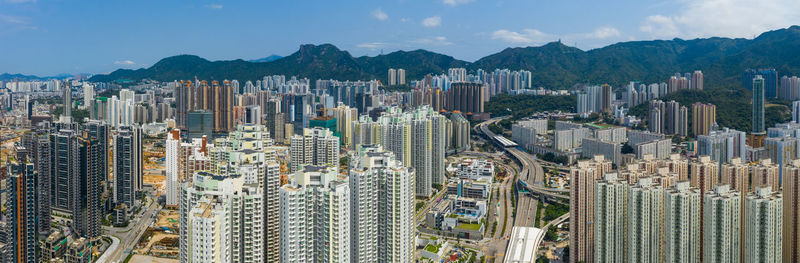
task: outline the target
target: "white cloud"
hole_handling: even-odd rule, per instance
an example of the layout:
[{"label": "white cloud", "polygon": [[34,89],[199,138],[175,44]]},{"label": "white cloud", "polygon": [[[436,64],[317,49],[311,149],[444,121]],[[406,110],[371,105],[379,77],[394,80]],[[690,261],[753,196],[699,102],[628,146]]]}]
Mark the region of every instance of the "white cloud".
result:
[{"label": "white cloud", "polygon": [[222,9],[223,7],[223,5],[221,4],[211,4],[204,6],[211,9]]},{"label": "white cloud", "polygon": [[410,19],[406,18],[401,18],[400,21],[404,23],[411,21]]},{"label": "white cloud", "polygon": [[12,16],[8,15],[0,14],[0,22],[8,24],[21,25],[26,25],[30,24],[30,20],[28,18],[17,16]]},{"label": "white cloud", "polygon": [[506,42],[514,44],[539,44],[549,40],[553,38],[553,37],[538,30],[534,29],[525,29],[520,32],[516,32],[502,29],[493,32],[491,38],[496,40],[500,40]]},{"label": "white cloud", "polygon": [[659,38],[667,38],[679,36],[680,32],[674,20],[670,17],[659,15],[653,15],[647,17],[640,27],[640,30],[651,35],[651,36]]},{"label": "white cloud", "polygon": [[587,38],[601,39],[605,39],[613,37],[619,37],[622,33],[617,29],[613,27],[608,26],[604,26],[598,28],[593,32],[586,35]]},{"label": "white cloud", "polygon": [[455,6],[468,3],[473,1],[475,0],[442,0],[443,3],[447,5],[454,6]]},{"label": "white cloud", "polygon": [[0,32],[11,32],[25,30],[36,30],[39,28],[34,25],[29,18],[20,16],[14,16],[10,15],[0,14]]},{"label": "white cloud", "polygon": [[386,45],[386,43],[380,42],[369,42],[371,43],[366,43],[358,44],[357,47],[362,48],[370,49],[373,50],[385,47]]},{"label": "white cloud", "polygon": [[443,46],[452,45],[453,43],[447,40],[447,38],[443,36],[434,36],[436,37],[422,38],[416,39],[411,41],[412,43],[420,45],[433,46]]},{"label": "white cloud", "polygon": [[426,27],[437,27],[441,25],[441,17],[439,16],[435,16],[426,18],[422,21],[422,25]]},{"label": "white cloud", "polygon": [[670,15],[656,14],[647,17],[640,25],[640,30],[655,38],[664,38],[675,37],[690,38],[715,36],[728,37],[744,37],[749,38],[766,31],[786,27],[800,23],[800,1],[794,0],[766,0],[758,1],[756,6],[752,0],[677,0],[678,13]]},{"label": "white cloud", "polygon": [[379,8],[377,9],[372,11],[371,14],[373,17],[379,20],[383,21],[388,19],[388,15]]},{"label": "white cloud", "polygon": [[114,63],[115,65],[130,66],[135,65],[136,63],[130,60],[122,60],[118,61],[115,61]]}]

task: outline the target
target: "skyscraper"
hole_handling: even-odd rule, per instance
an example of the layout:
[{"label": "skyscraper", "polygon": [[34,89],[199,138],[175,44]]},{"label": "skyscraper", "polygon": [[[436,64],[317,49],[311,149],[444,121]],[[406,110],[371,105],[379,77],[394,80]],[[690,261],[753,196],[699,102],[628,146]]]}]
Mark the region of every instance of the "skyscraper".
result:
[{"label": "skyscraper", "polygon": [[794,101],[792,104],[792,121],[796,123],[800,123],[800,101]]},{"label": "skyscraper", "polygon": [[349,180],[351,195],[350,205],[351,211],[351,260],[355,262],[375,262],[384,260],[388,262],[408,262],[413,261],[414,252],[414,211],[414,175],[413,168],[404,167],[401,162],[395,159],[393,153],[384,150],[379,146],[365,146],[352,156],[349,172]]},{"label": "skyscraper", "polygon": [[176,129],[169,132],[168,131],[165,146],[165,155],[166,193],[166,206],[177,207],[179,203],[179,196],[180,182],[179,177],[180,155],[180,130]]},{"label": "skyscraper", "polygon": [[296,173],[288,184],[282,186],[280,190],[280,204],[281,226],[280,236],[281,248],[280,262],[288,263],[311,262],[351,262],[350,193],[348,178],[339,176],[336,167],[308,165]]},{"label": "skyscraper", "polygon": [[570,262],[589,262],[595,259],[594,254],[595,239],[594,241],[595,194],[594,181],[603,177],[602,176],[607,172],[611,171],[612,166],[611,162],[599,154],[592,159],[578,162],[578,164],[570,169],[570,211],[571,219],[570,236],[575,238],[570,238]]},{"label": "skyscraper", "polygon": [[697,70],[692,73],[691,85],[693,89],[699,90],[703,90],[703,73],[699,70]]},{"label": "skyscraper", "polygon": [[37,201],[39,205],[39,231],[42,236],[50,234],[51,208],[51,172],[53,171],[51,165],[51,149],[49,128],[37,127],[37,129],[31,133],[30,142],[25,148],[30,148],[31,160],[38,175],[39,188],[37,190],[39,196]]},{"label": "skyscraper", "polygon": [[747,194],[745,202],[745,245],[744,262],[768,262],[772,263],[783,262],[782,257],[783,239],[784,235],[783,228],[783,210],[782,195],[768,187],[764,187]]},{"label": "skyscraper", "polygon": [[67,84],[63,89],[63,98],[64,102],[63,106],[64,108],[62,118],[63,122],[71,122],[72,110],[72,99],[71,88],[69,84]]},{"label": "skyscraper", "polygon": [[485,89],[481,83],[463,82],[459,82],[457,83],[453,83],[447,91],[446,98],[445,109],[449,111],[459,111],[465,114],[484,113],[484,102],[487,100],[485,96]]},{"label": "skyscraper", "polygon": [[8,227],[8,233],[10,249],[10,255],[5,255],[9,262],[30,263],[38,263],[40,258],[38,239],[38,217],[39,213],[38,204],[38,177],[34,168],[33,164],[15,164],[5,168],[10,170],[10,175],[8,178],[8,199],[7,203]]},{"label": "skyscraper", "polygon": [[386,150],[393,152],[398,160],[402,161],[406,165],[414,168],[416,179],[416,196],[429,196],[432,192],[430,187],[434,184],[444,184],[444,157],[447,144],[445,132],[448,120],[428,106],[424,105],[410,111],[404,112],[400,107],[389,107],[375,122],[366,116],[361,116],[358,121],[353,124],[353,148],[368,144],[379,144]]},{"label": "skyscraper", "polygon": [[84,131],[76,140],[76,152],[69,157],[74,159],[74,164],[70,172],[73,173],[71,184],[73,193],[70,195],[73,199],[72,204],[72,228],[79,237],[85,238],[92,242],[98,242],[101,237],[101,220],[103,213],[101,209],[102,205],[101,201],[103,190],[102,183],[105,178],[101,178],[101,173],[98,169],[98,163],[102,155],[102,147],[97,138],[89,136],[89,132]]},{"label": "skyscraper", "polygon": [[756,76],[761,75],[764,80],[764,94],[765,98],[776,98],[778,95],[778,82],[777,71],[774,69],[760,69],[756,70],[752,69],[748,69],[743,72],[742,77],[742,87],[747,88],[752,88],[753,80]]},{"label": "skyscraper", "polygon": [[398,85],[406,85],[406,73],[404,69],[400,68],[401,69],[397,69],[397,75]]},{"label": "skyscraper", "polygon": [[716,109],[715,105],[711,104],[704,104],[699,102],[692,105],[692,129],[694,136],[704,135],[708,134],[711,129],[712,125],[716,123]]},{"label": "skyscraper", "polygon": [[390,68],[388,71],[388,85],[391,86],[397,85],[397,72],[394,68]]},{"label": "skyscraper", "polygon": [[752,107],[752,133],[757,134],[763,134],[765,131],[764,119],[765,89],[765,82],[764,78],[760,75],[756,75],[753,79],[752,86],[752,100],[753,98]]},{"label": "skyscraper", "polygon": [[125,204],[128,209],[132,209],[138,204],[137,193],[142,187],[142,136],[140,127],[135,126],[122,126],[118,129],[114,139],[114,178],[115,184],[114,200],[116,204]]},{"label": "skyscraper", "polygon": [[263,196],[257,184],[246,184],[242,176],[225,176],[204,172],[196,172],[191,182],[184,183],[182,190],[180,205],[180,262],[264,262],[262,249],[264,244],[263,229]]},{"label": "skyscraper", "polygon": [[627,249],[625,246],[627,235],[626,230],[627,226],[625,222],[628,215],[626,212],[627,204],[627,193],[626,184],[618,178],[616,173],[606,173],[603,179],[595,180],[594,219],[593,223],[594,233],[594,258],[593,262],[623,262],[626,256],[625,253]]},{"label": "skyscraper", "polygon": [[783,171],[782,198],[783,196],[783,227],[782,231],[784,235],[783,238],[783,254],[782,258],[787,262],[798,262],[800,259],[800,208],[800,180],[800,160],[793,160],[790,165],[784,166]]},{"label": "skyscraper", "polygon": [[703,217],[704,231],[704,245],[703,258],[704,262],[741,262],[740,259],[742,251],[741,236],[742,231],[741,216],[742,211],[741,206],[742,203],[740,193],[732,190],[728,185],[715,186],[713,191],[707,192],[704,196],[704,213]]},{"label": "skyscraper", "polygon": [[665,213],[664,262],[700,262],[701,250],[700,244],[702,241],[700,233],[700,228],[702,215],[700,207],[702,200],[702,195],[698,189],[691,187],[688,181],[683,181],[675,184],[673,188],[666,190],[664,197]]},{"label": "skyscraper", "polygon": [[746,158],[746,133],[732,129],[724,128],[725,129],[712,131],[705,135],[701,135],[697,136],[697,151],[699,155],[705,155],[710,157],[714,162],[721,164],[726,162],[735,157]]},{"label": "skyscraper", "polygon": [[663,260],[664,244],[664,189],[659,183],[654,181],[652,177],[641,177],[636,184],[626,184],[627,190],[627,243],[624,247],[628,250],[627,257],[630,261],[645,262],[659,262]]},{"label": "skyscraper", "polygon": [[290,145],[291,163],[290,169],[292,172],[297,171],[304,165],[326,165],[337,166],[339,163],[339,138],[333,135],[332,131],[318,127],[310,129],[304,129],[302,135],[294,135],[291,139]]},{"label": "skyscraper", "polygon": [[731,189],[739,192],[742,194],[749,192],[750,186],[750,168],[748,164],[743,162],[741,158],[736,157],[721,165],[720,172],[720,184],[726,185]]}]

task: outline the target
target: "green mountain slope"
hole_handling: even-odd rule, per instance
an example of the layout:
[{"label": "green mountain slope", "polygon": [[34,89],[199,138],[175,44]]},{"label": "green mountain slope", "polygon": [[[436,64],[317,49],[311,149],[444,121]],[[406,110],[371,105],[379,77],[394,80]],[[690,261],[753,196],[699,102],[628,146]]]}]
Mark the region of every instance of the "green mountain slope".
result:
[{"label": "green mountain slope", "polygon": [[766,32],[754,39],[711,38],[687,40],[683,39],[623,42],[596,49],[585,51],[556,42],[537,47],[509,48],[470,63],[449,56],[423,50],[393,52],[385,55],[354,57],[349,53],[329,44],[315,45],[302,45],[298,51],[288,56],[267,62],[251,62],[240,60],[211,62],[196,56],[184,55],[166,58],[147,69],[129,70],[120,69],[107,75],[95,75],[91,81],[112,81],[120,79],[136,80],[146,78],[164,81],[199,78],[204,79],[228,79],[251,80],[259,79],[265,75],[279,74],[320,79],[336,78],[341,80],[374,79],[386,81],[387,69],[392,68],[405,68],[407,80],[419,79],[428,73],[441,74],[451,67],[466,67],[470,70],[508,68],[514,70],[524,69],[533,72],[533,85],[554,88],[570,87],[580,83],[608,83],[618,87],[632,80],[651,82],[665,81],[669,76],[677,72],[689,72],[697,69],[704,70],[706,87],[725,87],[738,86],[741,72],[747,68],[775,67],[780,74],[800,74],[800,27],[793,26],[789,28]]}]

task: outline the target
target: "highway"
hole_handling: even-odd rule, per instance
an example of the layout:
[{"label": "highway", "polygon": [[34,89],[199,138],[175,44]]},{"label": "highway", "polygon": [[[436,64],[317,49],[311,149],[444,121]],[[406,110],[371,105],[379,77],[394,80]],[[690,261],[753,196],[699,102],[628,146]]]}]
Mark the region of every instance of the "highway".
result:
[{"label": "highway", "polygon": [[[496,117],[479,124],[474,127],[474,131],[478,134],[482,134],[489,140],[515,158],[521,164],[521,170],[518,176],[518,180],[523,183],[529,192],[553,198],[550,200],[564,199],[559,201],[568,200],[568,196],[562,194],[563,190],[556,191],[543,187],[544,177],[544,171],[541,165],[529,154],[515,147],[503,147],[493,138],[497,135],[488,129],[488,125],[507,118],[508,117]],[[513,226],[535,227],[535,220],[537,213],[538,200],[527,194],[518,195],[516,214],[514,221]],[[484,248],[487,261],[493,259],[497,262],[502,262],[505,251],[512,228],[508,226],[500,239],[495,239],[487,244]],[[547,229],[551,224],[556,224],[562,222],[568,218],[567,214],[547,224],[543,229]]]},{"label": "highway", "polygon": [[[120,244],[111,251],[106,251],[102,257],[109,260],[105,261],[115,263],[122,262],[132,250],[147,228],[153,221],[153,215],[160,210],[160,206],[152,198],[147,197],[149,206],[145,208],[144,213],[132,220],[130,225],[124,228],[117,228],[104,226],[103,229],[106,235],[116,237],[120,240]],[[107,253],[112,253],[106,257]]]}]

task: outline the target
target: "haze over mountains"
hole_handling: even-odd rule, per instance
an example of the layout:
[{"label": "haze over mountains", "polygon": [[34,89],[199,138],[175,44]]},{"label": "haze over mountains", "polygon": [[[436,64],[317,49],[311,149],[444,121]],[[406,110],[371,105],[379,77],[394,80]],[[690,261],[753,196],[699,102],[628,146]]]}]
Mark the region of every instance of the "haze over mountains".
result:
[{"label": "haze over mountains", "polygon": [[298,51],[286,57],[273,56],[256,60],[209,61],[195,55],[181,55],[165,58],[151,67],[134,70],[120,69],[106,75],[95,75],[89,80],[102,82],[106,81],[151,79],[165,81],[200,78],[220,80],[224,79],[257,80],[266,75],[278,74],[319,79],[359,80],[372,79],[386,80],[386,73],[389,68],[405,68],[408,80],[421,78],[428,73],[443,73],[450,67],[465,67],[471,70],[479,69],[490,70],[501,68],[530,70],[533,75],[533,85],[551,88],[567,88],[579,83],[623,85],[629,81],[661,82],[676,72],[689,72],[697,69],[704,70],[707,87],[739,85],[742,70],[749,68],[776,68],[780,75],[800,74],[800,26],[793,26],[789,28],[766,32],[751,40],[747,39],[713,38],[686,40],[679,39],[623,42],[596,49],[585,51],[556,42],[537,47],[509,48],[472,62],[463,61],[450,56],[424,50],[398,51],[383,55],[355,57],[331,44],[313,45],[301,45]]}]

